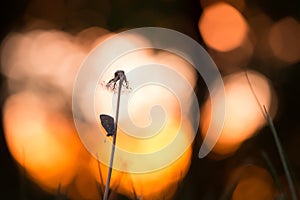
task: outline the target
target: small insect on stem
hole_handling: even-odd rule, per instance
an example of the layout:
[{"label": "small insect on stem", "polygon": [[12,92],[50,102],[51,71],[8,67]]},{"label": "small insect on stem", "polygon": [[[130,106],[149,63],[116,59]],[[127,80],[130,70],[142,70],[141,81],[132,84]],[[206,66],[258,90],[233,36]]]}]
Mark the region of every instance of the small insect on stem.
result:
[{"label": "small insect on stem", "polygon": [[100,114],[100,120],[102,125],[106,131],[107,132],[107,136],[113,136],[115,132],[114,127],[114,121],[113,117],[110,116],[105,114]]}]

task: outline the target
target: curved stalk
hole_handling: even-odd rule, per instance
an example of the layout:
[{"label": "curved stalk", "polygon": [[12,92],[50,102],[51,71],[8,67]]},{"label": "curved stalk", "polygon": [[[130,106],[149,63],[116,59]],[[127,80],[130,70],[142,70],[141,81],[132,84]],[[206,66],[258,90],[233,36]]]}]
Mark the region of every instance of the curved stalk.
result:
[{"label": "curved stalk", "polygon": [[116,117],[115,121],[114,128],[113,140],[111,153],[110,160],[109,169],[106,183],[104,195],[103,200],[107,200],[108,199],[108,195],[109,191],[111,177],[113,165],[114,156],[116,143],[117,133],[117,129],[119,113],[120,99],[122,86],[123,84],[124,78],[122,75],[120,78],[118,91],[117,104],[116,113]]}]

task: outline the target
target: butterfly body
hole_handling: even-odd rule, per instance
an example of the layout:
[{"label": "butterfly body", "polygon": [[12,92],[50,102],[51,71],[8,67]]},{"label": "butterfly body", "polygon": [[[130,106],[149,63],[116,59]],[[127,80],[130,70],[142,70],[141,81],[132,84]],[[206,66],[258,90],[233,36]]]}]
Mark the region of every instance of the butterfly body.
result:
[{"label": "butterfly body", "polygon": [[102,125],[106,131],[107,132],[107,136],[113,136],[115,134],[114,125],[114,120],[111,116],[104,114],[100,114],[100,120]]}]

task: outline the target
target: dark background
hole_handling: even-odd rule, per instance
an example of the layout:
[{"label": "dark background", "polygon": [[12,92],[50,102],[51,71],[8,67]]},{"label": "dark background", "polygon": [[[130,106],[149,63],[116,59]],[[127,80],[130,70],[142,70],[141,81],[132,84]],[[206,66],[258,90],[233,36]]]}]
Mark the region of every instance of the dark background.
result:
[{"label": "dark background", "polygon": [[[89,0],[81,2],[76,8],[66,6],[70,15],[54,18],[50,15],[36,12],[32,14],[38,17],[52,20],[57,26],[56,28],[73,33],[91,26],[100,26],[112,31],[117,31],[123,28],[132,28],[146,26],[161,26],[174,29],[185,33],[204,45],[197,26],[202,11],[199,0],[155,0],[151,1],[131,0],[122,0],[103,1]],[[284,175],[272,134],[266,126],[254,137],[245,142],[236,154],[225,159],[217,160],[206,158],[200,160],[197,156],[198,148],[197,141],[194,145],[194,153],[191,167],[174,199],[220,199],[224,191],[224,186],[227,172],[232,168],[239,166],[250,161],[267,168],[262,152],[266,153],[280,176]],[[274,68],[270,71],[258,67],[262,64],[254,59],[248,65],[267,76],[271,81],[278,96],[278,112],[275,119],[275,124],[287,157],[289,165],[296,183],[300,181],[300,108],[299,104],[300,96],[300,64],[297,63],[284,68]],[[59,199],[64,197],[57,195],[53,196],[45,193],[37,186],[24,176],[23,172],[12,158],[6,145],[1,120],[0,145],[0,199]],[[1,1],[0,15],[1,25],[0,41],[12,30],[19,30],[26,25],[28,12],[30,13],[27,9],[31,2],[30,0],[12,0],[8,1]],[[275,21],[287,16],[291,16],[299,20],[300,8],[298,0],[249,0],[245,2],[250,10],[253,7],[258,7]],[[1,111],[7,93],[4,76],[0,74],[0,97]],[[101,14],[106,21],[97,20],[85,15],[86,10]],[[72,4],[72,0],[63,0],[66,5]],[[73,19],[79,21],[78,23],[72,23]],[[247,18],[247,10],[244,14]],[[186,24],[187,18],[190,23]]]}]

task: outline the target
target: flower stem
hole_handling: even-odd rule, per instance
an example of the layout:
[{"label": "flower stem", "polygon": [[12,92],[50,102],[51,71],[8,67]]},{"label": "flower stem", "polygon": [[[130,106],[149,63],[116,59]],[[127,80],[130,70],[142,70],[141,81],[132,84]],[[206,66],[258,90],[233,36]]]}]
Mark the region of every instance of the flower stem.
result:
[{"label": "flower stem", "polygon": [[108,195],[110,184],[111,177],[113,165],[114,156],[116,143],[117,133],[117,129],[119,113],[120,99],[122,86],[123,84],[124,78],[122,75],[120,78],[118,91],[117,104],[116,113],[116,117],[114,127],[113,141],[111,153],[110,160],[109,169],[106,183],[104,195],[103,200],[107,200],[108,199]]}]

